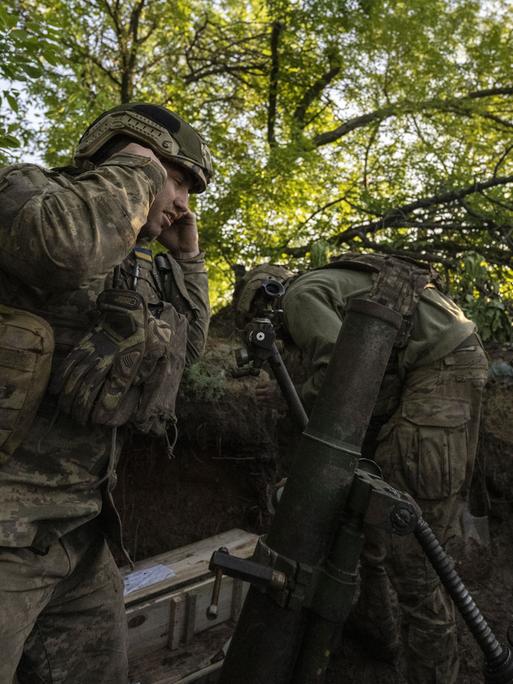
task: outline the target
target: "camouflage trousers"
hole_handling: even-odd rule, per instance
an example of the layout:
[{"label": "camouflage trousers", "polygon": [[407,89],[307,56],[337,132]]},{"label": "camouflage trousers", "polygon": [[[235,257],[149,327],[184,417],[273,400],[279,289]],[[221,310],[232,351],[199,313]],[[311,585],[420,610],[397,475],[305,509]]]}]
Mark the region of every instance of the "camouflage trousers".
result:
[{"label": "camouflage trousers", "polygon": [[103,537],[95,528],[93,523],[69,533],[50,546],[46,554],[41,555],[28,548],[0,548],[0,640],[3,655],[0,661],[0,683],[7,684],[17,681],[21,684],[125,684],[128,680],[126,641],[126,619],[124,610],[122,581],[112,556]]},{"label": "camouflage trousers", "polygon": [[[462,346],[441,360],[408,373],[402,389],[400,404],[392,417],[381,429],[374,458],[382,469],[384,478],[396,488],[410,493],[422,508],[423,516],[439,539],[445,545],[453,538],[461,535],[461,515],[471,480],[477,446],[482,392],[487,376],[488,360],[476,337],[473,344]],[[390,581],[397,595],[401,616],[402,632],[401,636],[406,664],[406,678],[409,684],[453,684],[457,681],[459,664],[454,606],[413,535],[399,537],[368,528],[362,559],[362,602],[367,601],[373,615],[383,626],[393,624],[393,618],[385,613],[391,602],[371,586],[384,587],[383,579]]]}]

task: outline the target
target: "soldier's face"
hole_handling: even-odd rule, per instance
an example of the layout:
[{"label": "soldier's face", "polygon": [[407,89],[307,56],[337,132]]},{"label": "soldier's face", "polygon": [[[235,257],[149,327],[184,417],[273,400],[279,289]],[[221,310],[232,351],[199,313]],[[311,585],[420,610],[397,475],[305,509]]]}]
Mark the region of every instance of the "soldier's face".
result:
[{"label": "soldier's face", "polygon": [[155,198],[148,214],[147,220],[139,235],[153,239],[158,238],[162,231],[167,230],[183,216],[189,210],[189,193],[192,186],[192,177],[182,168],[167,161],[161,160],[167,172],[167,178],[165,184]]}]

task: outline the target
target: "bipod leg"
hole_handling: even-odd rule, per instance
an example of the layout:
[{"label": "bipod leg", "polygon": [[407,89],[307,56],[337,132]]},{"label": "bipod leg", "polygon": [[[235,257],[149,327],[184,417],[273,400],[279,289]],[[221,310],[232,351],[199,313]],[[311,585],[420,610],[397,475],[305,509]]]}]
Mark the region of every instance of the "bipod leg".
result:
[{"label": "bipod leg", "polygon": [[431,529],[424,519],[420,518],[414,530],[415,536],[439,577],[483,653],[485,658],[485,684],[513,684],[513,656],[509,647],[501,645],[454,568],[454,564],[443,548]]},{"label": "bipod leg", "polygon": [[303,405],[286,367],[275,343],[273,343],[271,350],[271,354],[267,360],[271,368],[282,393],[289,407],[291,413],[295,421],[301,430],[305,429],[308,423],[308,417]]}]

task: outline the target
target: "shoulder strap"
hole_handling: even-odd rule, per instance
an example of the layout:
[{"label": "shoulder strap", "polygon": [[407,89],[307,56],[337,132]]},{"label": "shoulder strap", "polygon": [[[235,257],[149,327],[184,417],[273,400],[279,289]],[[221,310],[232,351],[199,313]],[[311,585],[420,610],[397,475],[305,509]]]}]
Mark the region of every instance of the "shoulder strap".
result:
[{"label": "shoulder strap", "polygon": [[348,253],[339,257],[329,264],[320,268],[348,268],[372,273],[372,288],[370,294],[370,298],[400,313],[403,317],[403,324],[398,335],[396,346],[401,348],[405,346],[411,333],[412,319],[421,295],[425,288],[431,286],[440,287],[439,276],[430,264],[404,256],[394,255],[362,254]]},{"label": "shoulder strap", "polygon": [[166,297],[180,313],[190,316],[192,312],[196,311],[197,307],[191,298],[187,289],[183,273],[179,265],[169,253],[161,253],[156,256],[155,261],[156,266],[165,291]]}]

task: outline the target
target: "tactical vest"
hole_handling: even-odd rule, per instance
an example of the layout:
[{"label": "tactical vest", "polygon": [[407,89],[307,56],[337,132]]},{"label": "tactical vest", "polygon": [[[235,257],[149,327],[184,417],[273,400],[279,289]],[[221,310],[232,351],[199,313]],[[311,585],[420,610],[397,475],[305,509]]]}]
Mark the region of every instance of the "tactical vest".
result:
[{"label": "tactical vest", "polygon": [[[145,246],[137,245],[121,265],[114,270],[113,286],[137,291],[145,300],[150,314],[168,325],[172,342],[168,350],[170,367],[172,371],[168,378],[169,382],[165,388],[160,388],[162,405],[171,416],[172,421],[176,420],[175,411],[176,397],[186,362],[188,317],[182,312],[185,308],[184,300],[188,295],[184,285],[179,279],[167,255],[159,255],[155,261],[151,249]],[[169,285],[169,280],[173,280],[174,288],[168,288],[174,293],[173,302],[166,301],[166,292]],[[129,390],[134,395],[142,392],[142,387],[134,387]],[[130,413],[122,417],[122,422],[128,422],[132,417]],[[139,430],[147,432],[143,425],[138,425]]]},{"label": "tactical vest", "polygon": [[430,264],[404,256],[369,254],[346,253],[337,258],[332,262],[315,270],[344,268],[368,272],[372,274],[372,287],[368,297],[373,300],[403,315],[403,321],[394,346],[399,349],[405,347],[410,336],[413,323],[413,315],[423,291],[428,287],[434,287],[441,288],[439,276]]},{"label": "tactical vest", "polygon": [[403,318],[386,371],[362,447],[362,452],[366,457],[373,458],[376,446],[376,441],[381,428],[390,419],[400,402],[403,380],[399,372],[398,357],[401,350],[407,345],[413,326],[413,317],[422,293],[428,287],[442,288],[437,272],[427,263],[403,256],[370,254],[347,253],[317,270],[344,268],[371,273],[372,279],[371,290],[367,297],[401,314]]},{"label": "tactical vest", "polygon": [[[42,308],[21,309],[0,303],[0,466],[21,444],[35,418],[48,386],[55,352],[54,316]],[[151,250],[136,247],[129,258],[117,269],[119,281],[116,285],[124,289],[133,289],[139,291],[147,301],[149,309],[153,315],[168,324],[172,332],[173,345],[170,353],[172,361],[173,377],[166,393],[166,404],[174,415],[176,396],[185,364],[187,333],[188,294],[184,284],[173,270],[170,258],[161,257],[161,268],[154,268]],[[92,321],[85,318],[79,322],[66,321],[60,325],[65,328],[71,326],[75,342],[70,345],[61,341],[56,363],[63,359],[81,337],[90,329]],[[163,280],[174,282],[174,290],[178,292],[173,303],[163,301],[165,289]]]}]

